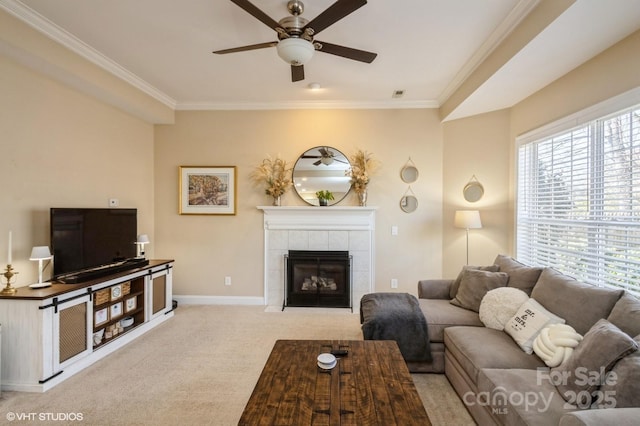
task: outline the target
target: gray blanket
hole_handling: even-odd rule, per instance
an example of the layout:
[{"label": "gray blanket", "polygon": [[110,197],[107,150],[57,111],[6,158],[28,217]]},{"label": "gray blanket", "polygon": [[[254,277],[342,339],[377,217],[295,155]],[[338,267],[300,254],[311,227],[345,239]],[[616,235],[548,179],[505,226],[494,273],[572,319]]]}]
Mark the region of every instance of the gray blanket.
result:
[{"label": "gray blanket", "polygon": [[431,361],[430,346],[426,320],[420,308],[417,298],[409,293],[372,293],[363,296],[360,303],[360,317],[364,340],[396,340],[405,361]]}]

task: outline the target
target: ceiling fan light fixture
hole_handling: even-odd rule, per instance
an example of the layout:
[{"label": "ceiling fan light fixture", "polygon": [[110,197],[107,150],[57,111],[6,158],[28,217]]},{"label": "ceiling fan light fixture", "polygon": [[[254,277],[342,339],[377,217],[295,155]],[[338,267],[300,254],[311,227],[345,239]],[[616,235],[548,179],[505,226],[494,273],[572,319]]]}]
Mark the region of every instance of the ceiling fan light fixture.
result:
[{"label": "ceiling fan light fixture", "polygon": [[329,165],[333,163],[333,161],[334,161],[332,157],[322,157],[320,161],[321,161],[321,163],[325,165]]},{"label": "ceiling fan light fixture", "polygon": [[280,40],[277,46],[276,46],[278,54],[283,60],[292,65],[297,66],[303,65],[310,60],[313,56],[315,49],[312,43],[302,38],[291,37]]}]

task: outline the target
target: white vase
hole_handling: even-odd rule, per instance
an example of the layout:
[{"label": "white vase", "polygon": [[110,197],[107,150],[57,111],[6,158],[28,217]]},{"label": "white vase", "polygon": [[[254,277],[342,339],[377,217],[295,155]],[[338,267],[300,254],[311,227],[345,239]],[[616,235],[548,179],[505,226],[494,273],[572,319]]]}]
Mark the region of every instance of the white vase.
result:
[{"label": "white vase", "polygon": [[281,196],[274,196],[273,199],[273,206],[280,206],[281,204]]}]

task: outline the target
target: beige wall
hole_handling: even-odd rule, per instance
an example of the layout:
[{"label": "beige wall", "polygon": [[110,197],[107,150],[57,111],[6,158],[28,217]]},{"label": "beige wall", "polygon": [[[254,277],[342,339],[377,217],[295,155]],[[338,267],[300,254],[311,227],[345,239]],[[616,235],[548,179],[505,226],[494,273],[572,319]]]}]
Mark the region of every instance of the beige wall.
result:
[{"label": "beige wall", "polygon": [[[447,278],[455,277],[466,262],[466,230],[453,227],[455,210],[479,210],[483,228],[469,231],[469,265],[490,265],[498,253],[508,253],[510,236],[507,225],[510,219],[508,207],[509,193],[509,166],[510,162],[509,111],[504,110],[444,123],[443,190],[443,276]],[[485,191],[482,199],[474,203],[466,202],[461,191],[474,174],[482,184]]]},{"label": "beige wall", "polygon": [[[13,233],[13,264],[18,273],[16,286],[24,286],[37,281],[37,263],[28,261],[32,245],[49,245],[49,207],[108,207],[108,198],[119,198],[121,207],[137,207],[139,212],[138,227],[154,240],[153,196],[153,126],[55,82],[0,55],[0,149],[0,180],[3,190],[0,199],[0,266],[4,269],[7,257],[7,237],[10,229]],[[49,268],[45,273],[45,279],[50,272]],[[148,251],[153,252],[153,244]]]},{"label": "beige wall", "polygon": [[[254,186],[250,180],[251,171],[268,155],[280,155],[292,163],[303,152],[317,145],[331,145],[348,155],[358,148],[369,150],[383,165],[370,184],[368,206],[378,206],[376,228],[376,284],[378,290],[390,290],[390,278],[399,279],[399,291],[415,292],[417,279],[441,275],[442,149],[442,133],[436,110],[409,110],[384,110],[226,111],[177,112],[175,125],[156,125],[156,256],[176,258],[174,284],[175,294],[215,296],[263,296],[263,242],[262,213],[255,206],[271,204],[262,188]],[[178,214],[178,168],[182,165],[201,165],[236,166],[238,178],[238,210],[236,216],[194,216]],[[409,186],[400,180],[400,170],[410,157],[420,170],[419,180],[411,186],[419,201],[419,208],[414,214],[406,214],[399,209],[399,201]],[[305,204],[291,191],[283,197],[283,205],[301,205]],[[391,225],[398,225],[399,236],[391,236]],[[233,285],[224,287],[224,276],[231,276]],[[343,205],[357,205],[356,197],[350,197]]]},{"label": "beige wall", "polygon": [[579,111],[640,86],[640,30],[628,37],[546,87],[512,107],[511,128],[512,137],[525,133],[566,116]]}]

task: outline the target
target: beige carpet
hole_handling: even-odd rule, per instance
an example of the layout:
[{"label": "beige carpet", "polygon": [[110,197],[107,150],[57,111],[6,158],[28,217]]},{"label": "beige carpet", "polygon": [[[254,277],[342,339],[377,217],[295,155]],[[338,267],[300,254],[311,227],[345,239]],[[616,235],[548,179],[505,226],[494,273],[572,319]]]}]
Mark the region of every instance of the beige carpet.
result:
[{"label": "beige carpet", "polygon": [[[264,307],[212,306],[185,306],[176,309],[175,317],[45,393],[2,392],[0,400],[0,424],[4,424],[8,413],[36,413],[33,422],[14,421],[13,424],[48,424],[40,419],[41,414],[62,417],[70,413],[78,413],[83,419],[69,424],[113,425],[236,425],[275,341],[281,339],[362,339],[358,315],[342,310],[288,309],[284,312],[264,312]],[[474,424],[444,375],[413,374],[417,388],[434,425],[470,425]],[[54,421],[49,423],[60,425],[68,422]]]}]

